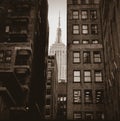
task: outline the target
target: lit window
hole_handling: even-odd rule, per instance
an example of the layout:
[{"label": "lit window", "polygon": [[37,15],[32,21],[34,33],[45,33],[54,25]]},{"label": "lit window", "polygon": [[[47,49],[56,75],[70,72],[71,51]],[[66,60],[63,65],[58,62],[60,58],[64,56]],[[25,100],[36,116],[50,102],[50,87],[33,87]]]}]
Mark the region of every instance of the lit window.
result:
[{"label": "lit window", "polygon": [[84,71],[84,82],[91,82],[91,71]]},{"label": "lit window", "polygon": [[74,71],[74,82],[80,82],[80,71]]},{"label": "lit window", "polygon": [[102,71],[96,71],[94,72],[95,78],[95,82],[102,82],[103,81],[102,78]]},{"label": "lit window", "polygon": [[82,40],[82,43],[85,44],[89,44],[89,40]]},{"label": "lit window", "polygon": [[96,118],[99,120],[104,120],[104,113],[102,112],[96,112]]},{"label": "lit window", "polygon": [[84,61],[83,59],[84,63],[90,63],[91,61],[90,57],[91,59],[90,54],[90,52],[88,51],[84,52],[83,53],[83,57]]},{"label": "lit window", "polygon": [[84,93],[84,97],[85,103],[92,103],[93,101],[92,90],[85,90]]},{"label": "lit window", "polygon": [[82,10],[81,13],[81,19],[88,19],[88,11],[84,10]]},{"label": "lit window", "polygon": [[73,102],[76,103],[81,103],[81,91],[79,90],[74,90],[73,93]]},{"label": "lit window", "polygon": [[51,62],[48,62],[48,68],[50,68],[52,64]]},{"label": "lit window", "polygon": [[99,51],[95,51],[94,53],[93,51],[93,59],[95,63],[100,63],[101,61],[101,53]]},{"label": "lit window", "polygon": [[97,11],[95,10],[91,10],[90,12],[90,16],[91,20],[97,19]]},{"label": "lit window", "polygon": [[73,44],[79,44],[81,42],[78,40],[73,40]]},{"label": "lit window", "polygon": [[82,119],[82,113],[80,112],[74,112],[73,114],[73,118],[74,120],[78,120]]},{"label": "lit window", "polygon": [[88,25],[82,25],[82,34],[88,34]]},{"label": "lit window", "polygon": [[5,31],[6,33],[10,31],[10,27],[8,26],[6,26]]},{"label": "lit window", "polygon": [[98,44],[100,42],[96,39],[94,40],[92,40],[92,44]]},{"label": "lit window", "polygon": [[6,50],[5,53],[5,61],[6,63],[10,63],[11,62],[11,58],[12,52],[11,50]]},{"label": "lit window", "polygon": [[79,25],[73,25],[73,34],[79,34]]},{"label": "lit window", "polygon": [[92,35],[97,34],[98,34],[98,25],[94,24],[92,24],[91,27],[91,34],[94,34]]},{"label": "lit window", "polygon": [[79,12],[77,11],[73,11],[73,19],[79,19]]},{"label": "lit window", "polygon": [[50,71],[48,71],[48,78],[51,78],[52,76],[52,72]]},{"label": "lit window", "polygon": [[80,52],[73,52],[73,63],[80,63]]},{"label": "lit window", "polygon": [[96,90],[96,95],[95,93],[96,99],[96,103],[103,103],[104,97],[104,91],[102,90]]},{"label": "lit window", "polygon": [[85,112],[85,120],[93,120],[93,113],[91,112]]}]

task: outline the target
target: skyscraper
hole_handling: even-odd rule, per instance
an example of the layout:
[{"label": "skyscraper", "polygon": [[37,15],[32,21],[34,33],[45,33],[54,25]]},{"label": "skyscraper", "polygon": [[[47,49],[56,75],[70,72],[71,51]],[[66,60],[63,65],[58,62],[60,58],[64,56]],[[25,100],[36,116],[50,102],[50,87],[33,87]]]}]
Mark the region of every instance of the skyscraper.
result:
[{"label": "skyscraper", "polygon": [[61,37],[62,31],[61,33],[60,22],[60,16],[59,14],[59,19],[57,31],[57,35],[55,43],[51,45],[50,50],[50,55],[55,55],[56,54],[58,69],[58,82],[61,82],[62,80],[66,81],[66,47],[64,43],[62,42]]},{"label": "skyscraper", "polygon": [[67,0],[67,84],[68,82],[67,91],[67,119],[86,119],[84,120],[91,119],[104,119],[104,80],[105,82],[104,75],[104,67],[103,52],[103,48],[101,34],[100,14],[99,7],[99,0]]}]

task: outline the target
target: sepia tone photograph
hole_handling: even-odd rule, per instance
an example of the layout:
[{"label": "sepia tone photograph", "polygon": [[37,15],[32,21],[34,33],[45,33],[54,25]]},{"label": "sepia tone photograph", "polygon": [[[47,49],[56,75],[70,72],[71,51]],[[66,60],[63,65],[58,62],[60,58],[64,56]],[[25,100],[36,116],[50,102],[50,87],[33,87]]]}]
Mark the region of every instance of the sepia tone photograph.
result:
[{"label": "sepia tone photograph", "polygon": [[0,121],[58,121],[56,120],[65,121],[75,121],[73,120],[82,121],[111,121],[120,120],[120,69],[119,71],[120,62],[120,0],[0,0]]}]

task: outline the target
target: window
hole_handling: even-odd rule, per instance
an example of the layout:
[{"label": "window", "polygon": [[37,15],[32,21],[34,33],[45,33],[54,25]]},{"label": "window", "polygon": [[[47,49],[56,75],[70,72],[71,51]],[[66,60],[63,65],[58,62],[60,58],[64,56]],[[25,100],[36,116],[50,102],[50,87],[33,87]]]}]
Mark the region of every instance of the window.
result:
[{"label": "window", "polygon": [[91,34],[94,34],[92,35],[97,34],[98,34],[98,25],[94,24],[92,24],[91,27]]},{"label": "window", "polygon": [[95,78],[95,82],[102,82],[103,81],[102,78],[102,71],[95,71],[94,74]]},{"label": "window", "polygon": [[79,25],[73,25],[73,34],[79,34]]},{"label": "window", "polygon": [[73,14],[72,18],[73,16],[73,19],[79,19],[79,12],[77,11],[73,11],[72,15]]},{"label": "window", "polygon": [[78,4],[78,0],[72,0],[73,4]]},{"label": "window", "polygon": [[47,95],[50,95],[51,93],[51,89],[47,89],[46,92]]},{"label": "window", "polygon": [[82,25],[82,34],[88,34],[88,25]]},{"label": "window", "polygon": [[100,42],[96,39],[94,40],[92,40],[92,44],[98,44]]},{"label": "window", "polygon": [[92,90],[85,90],[84,93],[84,97],[85,103],[92,103],[93,101]]},{"label": "window", "polygon": [[91,71],[84,71],[84,82],[91,82]]},{"label": "window", "polygon": [[80,78],[80,71],[74,71],[74,82],[80,82],[81,81]]},{"label": "window", "polygon": [[96,118],[99,120],[104,120],[104,113],[102,112],[96,112]]},{"label": "window", "polygon": [[46,115],[50,115],[50,109],[46,109]]},{"label": "window", "polygon": [[101,61],[101,53],[99,51],[95,51],[94,53],[93,51],[93,59],[95,63],[100,63]]},{"label": "window", "polygon": [[90,52],[88,51],[84,52],[83,53],[83,62],[86,63],[90,63],[91,61],[90,57],[91,58],[90,56]]},{"label": "window", "polygon": [[48,78],[51,78],[52,76],[52,72],[50,71],[48,71]]},{"label": "window", "polygon": [[97,11],[95,10],[91,10],[90,13],[90,19],[93,20],[97,19]]},{"label": "window", "polygon": [[90,2],[90,0],[81,0],[81,4],[89,4]]},{"label": "window", "polygon": [[46,101],[46,105],[50,105],[50,98],[47,98]]},{"label": "window", "polygon": [[78,40],[73,40],[73,44],[79,44],[81,42]]},{"label": "window", "polygon": [[4,51],[2,50],[0,50],[0,63],[4,62]]},{"label": "window", "polygon": [[89,44],[89,40],[82,40],[82,44]]},{"label": "window", "polygon": [[74,90],[73,93],[73,102],[76,103],[81,103],[81,90]]},{"label": "window", "polygon": [[82,10],[81,13],[81,19],[88,19],[88,11],[86,10]]},{"label": "window", "polygon": [[73,63],[80,63],[80,52],[73,52]]},{"label": "window", "polygon": [[99,4],[100,0],[94,0],[94,4]]},{"label": "window", "polygon": [[96,90],[95,94],[96,98],[95,96],[96,102],[97,103],[103,103],[104,101],[104,91],[102,90]]},{"label": "window", "polygon": [[91,112],[85,112],[85,120],[93,120],[93,113]]},{"label": "window", "polygon": [[52,64],[51,62],[48,62],[48,68],[50,68]]},{"label": "window", "polygon": [[73,118],[74,120],[78,120],[82,119],[82,112],[74,112],[73,114]]},{"label": "window", "polygon": [[11,61],[12,51],[10,50],[0,50],[0,62],[3,63],[3,62],[6,63],[10,63]]}]

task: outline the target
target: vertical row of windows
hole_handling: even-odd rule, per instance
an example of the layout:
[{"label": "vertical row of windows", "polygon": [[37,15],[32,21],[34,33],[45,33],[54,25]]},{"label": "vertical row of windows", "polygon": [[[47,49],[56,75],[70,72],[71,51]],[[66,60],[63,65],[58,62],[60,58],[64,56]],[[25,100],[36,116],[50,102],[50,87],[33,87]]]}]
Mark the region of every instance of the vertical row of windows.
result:
[{"label": "vertical row of windows", "polygon": [[80,16],[79,14],[79,10],[73,10],[72,13],[72,19],[78,20],[80,17],[81,16],[82,21],[83,20],[85,20],[89,19],[90,16],[91,21],[92,20],[96,20],[97,18],[97,11],[95,10],[90,10],[90,15],[89,15],[88,10],[81,10],[81,14]]},{"label": "vertical row of windows", "polygon": [[[101,57],[101,52],[99,51],[94,51],[93,54],[93,62],[96,63],[101,63],[102,62]],[[90,51],[84,51],[83,54],[83,63],[91,63],[91,56]],[[74,51],[73,54],[73,63],[80,63],[81,61],[81,56],[80,58],[81,55],[79,51]]]},{"label": "vertical row of windows", "polygon": [[[93,103],[93,98],[93,93],[91,89],[88,89],[84,90],[84,103],[90,104]],[[94,103],[99,104],[103,103],[104,101],[104,91],[102,90],[96,90],[95,93],[95,102]],[[73,90],[73,102],[76,104],[82,103],[82,94],[81,90]]]},{"label": "vertical row of windows", "polygon": [[[84,82],[88,83],[91,82],[92,82],[92,75],[91,70],[84,70],[83,74],[83,78]],[[97,82],[103,82],[103,78],[102,71],[100,70],[95,70],[94,73],[94,81]],[[73,73],[73,82],[81,82],[81,71],[79,70],[74,70]]]},{"label": "vertical row of windows", "polygon": [[[96,24],[92,24],[90,28],[91,28],[91,34],[94,35],[98,34],[98,25]],[[89,25],[85,24],[83,24],[81,28],[82,29],[81,32],[83,34],[88,34],[89,32]],[[77,35],[80,34],[80,28],[78,24],[74,24],[76,25],[73,25],[73,32],[72,30],[73,34]]]}]

